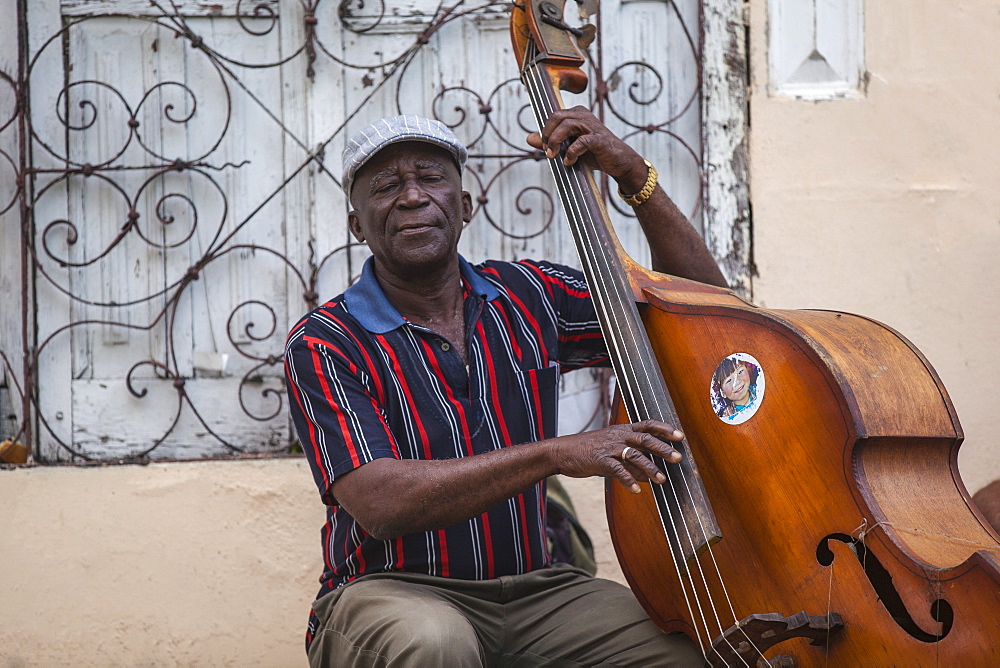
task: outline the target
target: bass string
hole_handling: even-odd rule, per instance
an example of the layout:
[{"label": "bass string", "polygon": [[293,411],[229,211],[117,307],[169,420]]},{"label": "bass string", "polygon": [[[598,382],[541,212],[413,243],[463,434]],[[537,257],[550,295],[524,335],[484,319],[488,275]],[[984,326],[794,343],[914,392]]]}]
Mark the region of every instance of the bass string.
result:
[{"label": "bass string", "polygon": [[[560,168],[555,161],[549,161],[571,226],[578,228],[582,225],[582,217],[579,210],[579,204],[569,192],[567,170]],[[536,70],[530,70],[531,74],[525,74],[524,79],[533,103],[533,109],[539,129],[543,126],[547,114],[551,113],[551,109],[546,109],[548,101],[546,96],[538,91],[544,89],[540,76]],[[581,260],[589,271],[591,281],[595,279],[601,284],[609,281],[591,261],[593,254],[585,252],[581,254]],[[614,322],[609,322],[605,319],[610,334],[609,338],[612,347],[619,347],[624,345],[620,335],[615,336]],[[681,578],[680,570],[678,565],[681,561],[680,555],[674,553],[674,545],[668,541],[677,574]],[[693,592],[693,596],[697,605],[703,625],[708,626],[697,592]],[[692,620],[696,620],[687,591],[686,587],[682,587],[689,614]],[[603,297],[610,289],[594,291],[595,300],[600,306]],[[578,229],[577,239],[585,245],[590,244],[591,240]],[[666,523],[658,503],[658,510],[663,531],[667,532]],[[629,359],[619,349],[618,359]],[[623,394],[623,400],[628,402],[632,399],[628,394]],[[631,406],[631,414],[636,415],[637,406]],[[702,653],[705,654],[705,650],[702,646]],[[592,247],[586,250],[594,251]],[[701,641],[699,636],[699,645]]]},{"label": "bass string", "polygon": [[[827,597],[827,618],[829,621],[832,611],[832,602],[834,583],[834,571],[835,563],[831,562],[829,566],[828,599]],[[831,629],[827,628],[827,636],[826,649],[824,653],[825,661],[825,665],[829,666],[829,651],[831,635]]]},{"label": "bass string", "polygon": [[[588,207],[578,200],[586,179],[578,169],[570,169],[559,160],[549,160],[550,165],[571,224],[580,233],[576,237],[591,251],[595,251],[593,235],[584,233],[588,223],[592,229],[594,225]],[[542,76],[532,64],[535,54],[532,43],[525,59],[526,67],[522,75],[529,92],[538,125],[542,127],[548,115],[556,105],[547,95]],[[606,289],[594,291],[599,300],[614,294],[620,300],[632,299],[631,291],[624,288],[620,280],[616,281],[610,268],[603,272],[597,267],[590,265],[590,274]],[[630,363],[631,357],[623,353],[625,349],[630,349],[625,342],[619,319],[606,317],[611,339],[622,368],[618,370],[637,379],[636,367]],[[672,533],[677,545],[681,545],[676,521],[662,485],[651,484],[651,488],[661,501],[657,506],[661,524],[665,533]],[[674,551],[674,544],[667,540],[692,622],[696,620],[680,568],[681,556]],[[700,559],[694,558],[721,638],[724,629],[710,592]],[[718,580],[726,597],[734,625],[736,621],[734,609],[709,543],[705,540]],[[706,619],[697,588],[692,581],[690,587],[706,636],[710,637],[710,625]],[[633,397],[630,414],[634,416],[642,415],[642,409]],[[679,519],[691,545],[691,531],[685,518],[681,515]],[[675,501],[679,501],[679,493],[672,480],[668,479]],[[690,498],[690,486],[686,475],[681,469],[680,474]],[[668,528],[661,506],[667,510],[672,529]],[[701,516],[696,514],[704,538],[706,534]],[[605,302],[602,306],[606,314],[615,310]],[[581,261],[593,265],[589,260],[581,256]],[[570,181],[575,181],[576,190],[570,187]],[[744,633],[744,637],[753,646],[751,639]],[[634,332],[627,332],[635,338]],[[698,642],[702,645],[699,633]],[[761,657],[761,652],[754,647]],[[706,649],[702,646],[703,655]]]}]

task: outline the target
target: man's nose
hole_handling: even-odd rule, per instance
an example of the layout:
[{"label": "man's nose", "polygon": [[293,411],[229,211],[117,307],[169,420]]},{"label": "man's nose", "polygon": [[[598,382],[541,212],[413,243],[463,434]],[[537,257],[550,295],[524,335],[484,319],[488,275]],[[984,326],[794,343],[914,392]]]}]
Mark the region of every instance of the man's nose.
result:
[{"label": "man's nose", "polygon": [[411,208],[425,205],[428,201],[427,195],[420,183],[417,179],[406,179],[403,184],[403,188],[398,201],[401,206]]}]

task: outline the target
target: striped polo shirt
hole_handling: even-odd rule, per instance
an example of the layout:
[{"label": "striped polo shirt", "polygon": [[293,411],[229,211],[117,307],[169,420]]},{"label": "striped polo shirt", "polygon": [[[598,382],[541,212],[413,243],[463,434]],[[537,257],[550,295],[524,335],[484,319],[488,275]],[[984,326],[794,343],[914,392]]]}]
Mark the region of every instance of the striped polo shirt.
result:
[{"label": "striped polo shirt", "polygon": [[586,282],[578,270],[543,262],[490,262],[474,267],[460,257],[467,339],[468,368],[455,348],[433,331],[405,320],[386,298],[376,279],[371,258],[365,264],[361,279],[343,294],[312,311],[290,331],[285,356],[291,416],[328,513],[322,536],[325,569],[319,596],[366,573],[402,571],[465,579],[487,579],[539,569],[551,561],[546,544],[544,480],[473,519],[448,528],[381,541],[373,538],[341,507],[331,493],[330,486],[337,477],[380,457],[429,460],[463,457],[556,436],[559,372],[607,362],[607,356]]}]

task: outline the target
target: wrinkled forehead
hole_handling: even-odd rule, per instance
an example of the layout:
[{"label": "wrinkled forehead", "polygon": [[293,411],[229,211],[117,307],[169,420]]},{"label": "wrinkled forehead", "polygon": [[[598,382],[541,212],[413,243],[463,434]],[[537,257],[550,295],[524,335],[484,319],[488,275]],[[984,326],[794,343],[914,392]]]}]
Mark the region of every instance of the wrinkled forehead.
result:
[{"label": "wrinkled forehead", "polygon": [[359,177],[369,177],[373,174],[396,171],[401,167],[403,163],[412,164],[419,169],[437,167],[444,168],[449,165],[454,166],[457,172],[459,168],[451,153],[435,145],[423,142],[400,142],[386,147],[374,155],[358,172]]}]

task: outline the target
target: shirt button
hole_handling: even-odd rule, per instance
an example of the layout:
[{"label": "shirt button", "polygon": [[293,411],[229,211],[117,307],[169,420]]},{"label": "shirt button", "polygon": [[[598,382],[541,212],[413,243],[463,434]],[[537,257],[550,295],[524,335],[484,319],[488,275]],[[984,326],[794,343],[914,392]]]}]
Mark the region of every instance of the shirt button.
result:
[{"label": "shirt button", "polygon": [[445,352],[449,351],[451,349],[451,345],[447,342],[443,341],[441,343],[441,350]]}]

